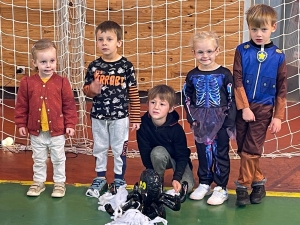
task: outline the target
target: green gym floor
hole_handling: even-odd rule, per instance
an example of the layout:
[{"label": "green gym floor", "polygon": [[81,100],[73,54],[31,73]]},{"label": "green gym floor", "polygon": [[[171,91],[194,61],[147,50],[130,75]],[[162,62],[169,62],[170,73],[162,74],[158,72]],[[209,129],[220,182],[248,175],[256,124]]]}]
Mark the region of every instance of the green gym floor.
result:
[{"label": "green gym floor", "polygon": [[[67,154],[67,188],[66,197],[59,199],[51,197],[52,189],[52,166],[49,159],[46,189],[39,197],[27,197],[26,194],[32,178],[32,164],[31,151],[15,153],[0,150],[0,225],[93,225],[97,224],[102,225],[112,221],[106,212],[98,211],[98,199],[86,197],[85,192],[87,187],[94,177],[94,156]],[[219,206],[211,206],[206,204],[206,200],[198,201],[187,200],[182,205],[180,211],[176,212],[167,208],[167,220],[169,225],[291,225],[300,225],[300,208],[299,175],[300,169],[298,156],[290,158],[262,159],[262,168],[268,179],[266,184],[267,196],[261,204],[238,207],[235,204],[234,180],[237,176],[238,160],[231,160],[231,172],[228,187],[230,195],[228,201]],[[139,178],[140,173],[143,169],[140,158],[129,158],[127,171],[125,176],[128,184],[133,185]],[[109,156],[108,171],[108,177],[112,177],[112,172],[113,159]],[[171,187],[171,172],[165,175],[166,186]],[[194,168],[197,168],[197,160],[193,160]],[[196,169],[194,171],[196,178]]]},{"label": "green gym floor", "polygon": [[[167,219],[169,225],[300,225],[300,164],[299,157],[293,154],[299,152],[300,138],[299,126],[300,120],[299,114],[300,104],[295,104],[288,108],[288,118],[295,118],[282,126],[281,134],[288,134],[292,133],[292,137],[285,135],[276,140],[265,143],[265,150],[271,150],[277,147],[284,149],[283,153],[291,153],[290,156],[281,157],[267,158],[262,158],[259,163],[267,179],[266,187],[267,196],[260,205],[249,205],[242,208],[235,206],[235,188],[234,181],[238,176],[239,160],[235,159],[231,160],[231,170],[228,184],[229,194],[229,200],[220,206],[208,206],[205,200],[199,201],[188,200],[182,204],[181,210],[177,212],[167,209]],[[98,211],[98,202],[96,198],[89,198],[85,196],[85,191],[95,176],[95,164],[94,157],[90,155],[67,153],[66,169],[67,181],[67,189],[66,196],[61,199],[51,199],[52,185],[48,184],[45,192],[38,197],[27,197],[26,193],[32,179],[32,164],[31,151],[10,152],[0,149],[0,225],[103,225],[111,221],[109,215],[105,212]],[[0,108],[0,116],[5,115],[6,120],[0,118],[1,124],[5,131],[0,130],[0,134],[5,134],[4,137],[13,136],[16,130],[13,122],[13,108],[15,99],[5,100],[5,107]],[[132,185],[139,180],[140,175],[144,168],[139,157],[127,159],[127,168],[125,176],[127,184]],[[109,156],[107,172],[107,179],[113,178],[113,158]],[[137,149],[134,132],[130,132],[130,138],[129,149]],[[52,166],[49,158],[47,162],[48,167],[47,174],[47,181],[52,182]],[[165,174],[165,186],[170,187],[172,176],[171,172]],[[187,129],[187,138],[189,146],[194,144],[192,133]],[[193,160],[194,170],[194,177],[198,178],[196,173],[198,166],[198,160]],[[267,140],[274,138],[268,132]],[[22,143],[22,140],[16,137],[16,143]],[[178,108],[179,113],[184,111]],[[196,149],[191,149],[193,153]],[[145,104],[142,109],[145,110]]]},{"label": "green gym floor", "polygon": [[[47,174],[47,182],[46,190],[38,197],[27,197],[26,193],[32,179],[32,151],[11,152],[0,149],[0,225],[104,225],[112,220],[106,212],[98,211],[98,199],[85,197],[85,192],[95,176],[95,162],[94,157],[90,155],[67,153],[66,170],[67,182],[67,189],[66,196],[61,199],[55,199],[51,197],[52,187],[52,165],[49,158],[47,162],[48,167]],[[235,188],[234,181],[238,176],[239,160],[235,159],[231,160],[231,170],[228,185],[230,199],[220,206],[213,206],[207,205],[205,200],[199,201],[193,201],[188,199],[183,203],[180,211],[175,212],[167,208],[167,217],[168,225],[300,225],[300,166],[299,155],[289,157],[262,158],[259,164],[267,179],[266,187],[267,196],[260,205],[248,205],[242,208],[235,206]],[[278,142],[272,141],[265,144],[266,149],[273,149],[276,144],[281,148],[291,145],[298,147],[300,143],[299,119],[300,104],[289,108],[289,116],[296,119],[291,121],[289,129],[285,123],[282,128],[282,133],[286,134],[293,130],[293,142],[283,137]],[[125,176],[127,184],[132,185],[139,180],[140,173],[144,170],[140,157],[132,158],[128,157],[127,162],[127,168]],[[13,135],[15,131],[15,126],[7,120],[2,120],[2,127],[5,127],[5,134],[9,136]],[[113,158],[109,156],[107,174],[108,182],[112,182],[113,172]],[[172,171],[168,171],[165,176],[165,187],[171,187]],[[130,132],[130,144],[129,149],[137,149],[134,132]],[[4,113],[13,122],[13,109],[5,106]],[[189,145],[193,145],[193,135],[187,131],[187,137]],[[198,178],[196,173],[198,166],[197,160],[193,160],[194,170],[194,177]],[[6,101],[6,105],[13,105],[15,101]],[[294,152],[296,149],[287,149],[283,152]],[[17,143],[22,141],[17,138]]]},{"label": "green gym floor", "polygon": [[[70,185],[67,186],[67,192],[64,198],[59,199],[50,197],[53,188],[51,184],[46,185],[46,190],[38,197],[27,197],[25,194],[29,185],[25,185],[14,183],[0,183],[0,225],[18,225],[22,224],[35,225],[51,225],[55,224],[64,225],[94,225],[96,224],[103,225],[111,221],[110,217],[106,212],[98,211],[98,200],[94,198],[85,197],[85,193],[86,187]],[[219,206],[211,206],[207,205],[205,200],[199,201],[188,200],[182,204],[181,210],[177,212],[167,209],[167,220],[169,225],[181,225],[185,224],[192,225],[273,225],[280,225],[284,224],[293,225],[300,224],[300,215],[299,211],[300,205],[300,198],[290,197],[277,197],[267,196],[261,204],[257,205],[250,205],[241,208],[235,206],[235,195],[231,194],[228,201]]]}]

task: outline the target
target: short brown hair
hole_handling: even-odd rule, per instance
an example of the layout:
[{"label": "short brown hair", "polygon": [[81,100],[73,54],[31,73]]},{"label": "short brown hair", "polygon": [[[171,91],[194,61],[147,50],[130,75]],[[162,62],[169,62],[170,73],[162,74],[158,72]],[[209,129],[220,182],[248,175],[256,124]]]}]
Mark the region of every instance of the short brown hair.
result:
[{"label": "short brown hair", "polygon": [[170,108],[174,106],[176,101],[176,96],[175,92],[173,88],[167,85],[162,85],[164,84],[155,86],[149,90],[148,95],[148,101],[150,101],[157,97],[158,97],[162,100],[164,100],[168,102],[170,106]]},{"label": "short brown hair", "polygon": [[95,32],[95,34],[96,36],[99,30],[102,32],[110,31],[114,31],[117,37],[117,40],[120,41],[122,40],[122,30],[121,26],[117,23],[113,21],[105,21],[101,23],[96,27]]},{"label": "short brown hair", "polygon": [[271,23],[272,27],[276,22],[277,18],[277,12],[270,6],[263,4],[256,4],[258,5],[254,5],[247,10],[246,14],[246,18],[248,26],[251,26],[259,28],[263,25],[265,25]]},{"label": "short brown hair", "polygon": [[56,49],[57,49],[54,43],[49,39],[41,39],[39,40],[33,44],[32,49],[31,47],[31,51],[32,59],[35,60],[36,60],[36,52],[42,50],[47,49],[52,47]]}]

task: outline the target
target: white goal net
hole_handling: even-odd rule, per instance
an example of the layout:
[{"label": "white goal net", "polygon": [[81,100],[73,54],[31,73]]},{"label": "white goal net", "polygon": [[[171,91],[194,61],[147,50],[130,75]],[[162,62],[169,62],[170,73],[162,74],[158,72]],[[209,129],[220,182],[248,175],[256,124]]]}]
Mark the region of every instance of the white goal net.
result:
[{"label": "white goal net", "polygon": [[[176,109],[181,115],[181,122],[188,138],[188,144],[194,155],[195,151],[193,136],[185,119],[185,114],[182,104],[181,91],[187,72],[197,65],[189,48],[189,39],[196,30],[213,30],[219,34],[222,52],[217,59],[218,63],[232,69],[234,52],[237,45],[248,39],[248,32],[245,20],[245,11],[253,4],[262,3],[270,5],[275,8],[278,13],[278,30],[271,36],[275,44],[285,51],[288,67],[288,104],[286,110],[286,119],[283,123],[281,132],[275,136],[268,133],[264,151],[264,157],[290,157],[300,155],[300,139],[299,122],[300,102],[299,53],[300,49],[299,0],[246,1],[238,0],[136,0],[57,0],[47,1],[13,0],[0,0],[0,95],[0,138],[12,137],[15,141],[14,150],[30,149],[29,138],[20,138],[15,126],[13,117],[16,95],[20,80],[24,76],[29,76],[34,74],[31,62],[30,50],[33,43],[41,38],[50,38],[55,42],[58,48],[58,73],[69,78],[73,89],[77,104],[79,118],[75,137],[67,141],[67,150],[81,153],[90,154],[93,141],[91,133],[89,114],[91,103],[90,99],[85,98],[81,90],[84,82],[85,70],[88,64],[99,56],[95,43],[95,27],[104,20],[113,20],[119,23],[123,29],[123,44],[119,52],[129,59],[135,67],[141,101],[145,102],[149,88],[161,83],[171,85],[178,93],[178,105]],[[131,131],[128,156],[133,156],[138,153],[135,138],[135,134]],[[236,144],[232,141],[231,156],[236,157]],[[142,114],[147,109],[142,103]]]}]

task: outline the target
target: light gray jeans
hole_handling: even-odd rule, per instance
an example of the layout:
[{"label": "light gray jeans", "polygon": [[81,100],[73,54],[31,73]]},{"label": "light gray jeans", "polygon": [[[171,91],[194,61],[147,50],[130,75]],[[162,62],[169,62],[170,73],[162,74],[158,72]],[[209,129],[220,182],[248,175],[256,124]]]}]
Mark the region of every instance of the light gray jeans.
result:
[{"label": "light gray jeans", "polygon": [[40,182],[45,182],[47,175],[47,166],[46,161],[48,158],[48,154],[50,150],[50,155],[53,166],[53,182],[66,182],[65,163],[66,159],[64,145],[65,147],[65,136],[61,135],[53,137],[50,135],[49,131],[45,132],[41,131],[38,136],[30,135],[31,144],[33,153],[32,156],[34,162],[33,167],[33,181]]},{"label": "light gray jeans", "polygon": [[[164,174],[167,169],[171,169],[172,167],[173,171],[175,171],[176,165],[176,163],[174,159],[173,159],[165,148],[161,146],[156,146],[158,147],[153,148],[150,155],[152,164],[154,169],[159,175],[160,177],[164,177]],[[193,189],[195,182],[192,170],[188,164],[185,169],[181,182],[186,181],[188,184],[188,193],[191,193]]]},{"label": "light gray jeans", "polygon": [[93,150],[93,154],[96,159],[96,165],[95,172],[102,172],[107,170],[108,152],[110,145],[114,156],[114,173],[120,175],[125,173],[126,165],[126,151],[125,147],[129,137],[129,119],[127,116],[126,118],[114,120],[101,120],[92,118],[92,130],[94,142]]}]

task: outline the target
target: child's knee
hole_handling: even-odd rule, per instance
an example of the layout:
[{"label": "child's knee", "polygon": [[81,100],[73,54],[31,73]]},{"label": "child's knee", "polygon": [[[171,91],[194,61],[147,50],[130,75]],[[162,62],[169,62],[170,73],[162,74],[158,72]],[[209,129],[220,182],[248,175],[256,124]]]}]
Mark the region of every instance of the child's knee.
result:
[{"label": "child's knee", "polygon": [[153,148],[150,155],[151,155],[151,160],[152,158],[154,159],[165,158],[163,157],[169,155],[169,154],[165,148],[161,146],[156,146],[158,147]]}]

